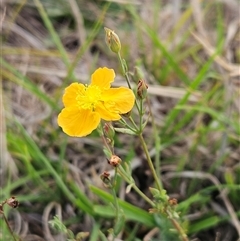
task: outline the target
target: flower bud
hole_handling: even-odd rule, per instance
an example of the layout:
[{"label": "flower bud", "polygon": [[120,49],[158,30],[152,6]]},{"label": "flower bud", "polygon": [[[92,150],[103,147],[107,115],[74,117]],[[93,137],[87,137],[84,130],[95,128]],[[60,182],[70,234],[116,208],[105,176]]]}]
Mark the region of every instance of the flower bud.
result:
[{"label": "flower bud", "polygon": [[139,67],[135,66],[134,68],[133,79],[136,84],[138,83],[138,81],[144,78],[144,75],[142,71]]},{"label": "flower bud", "polygon": [[17,199],[13,196],[13,197],[10,198],[6,200],[6,202],[9,206],[13,208],[17,208],[19,205],[19,203]]},{"label": "flower bud", "polygon": [[115,155],[112,155],[111,159],[109,160],[109,164],[114,167],[116,167],[120,164],[122,160],[120,159],[121,158]]},{"label": "flower bud", "polygon": [[178,204],[178,200],[175,198],[169,198],[168,202],[170,205],[171,206],[176,206]]},{"label": "flower bud", "polygon": [[101,179],[106,186],[107,187],[109,187],[111,185],[110,174],[109,172],[105,171],[100,175],[100,177]]},{"label": "flower bud", "polygon": [[147,95],[147,92],[148,86],[144,80],[142,79],[140,80],[139,81],[137,87],[137,94],[140,99],[145,99]]},{"label": "flower bud", "polygon": [[104,28],[106,33],[105,38],[106,43],[111,50],[112,51],[115,53],[118,53],[121,49],[121,43],[117,34],[112,30],[105,27]]},{"label": "flower bud", "polygon": [[3,214],[4,213],[3,208],[3,204],[0,204],[0,214]]},{"label": "flower bud", "polygon": [[105,136],[111,140],[113,140],[115,133],[115,131],[113,127],[110,122],[106,123],[105,123],[103,127],[103,131]]}]

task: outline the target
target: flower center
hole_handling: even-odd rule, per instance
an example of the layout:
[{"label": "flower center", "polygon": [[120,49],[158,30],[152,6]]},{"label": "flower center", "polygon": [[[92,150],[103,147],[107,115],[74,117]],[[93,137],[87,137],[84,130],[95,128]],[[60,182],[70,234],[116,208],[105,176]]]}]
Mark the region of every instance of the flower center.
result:
[{"label": "flower center", "polygon": [[83,92],[79,92],[77,98],[77,102],[80,108],[85,109],[89,109],[94,110],[95,108],[95,107],[100,100],[101,98],[101,91],[99,87],[94,85],[89,85],[91,86],[86,86],[84,91]]}]

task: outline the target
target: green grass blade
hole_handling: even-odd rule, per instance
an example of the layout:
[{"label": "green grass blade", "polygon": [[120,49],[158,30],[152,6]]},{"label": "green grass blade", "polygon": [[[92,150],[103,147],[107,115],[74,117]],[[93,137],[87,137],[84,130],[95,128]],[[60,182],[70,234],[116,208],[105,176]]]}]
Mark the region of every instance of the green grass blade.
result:
[{"label": "green grass blade", "polygon": [[[79,200],[78,200],[72,192],[67,186],[64,182],[63,179],[53,167],[50,162],[41,151],[37,145],[24,128],[20,123],[16,121],[16,123],[21,132],[26,143],[29,147],[31,150],[30,152],[33,158],[33,159],[37,160],[42,163],[49,172],[54,178],[58,186],[62,191],[66,197],[82,210],[88,213],[93,214],[92,209],[83,202],[81,202],[81,197],[85,195],[84,194],[83,195],[79,189],[77,194],[81,193],[82,194],[78,196]],[[89,199],[88,204],[90,204],[91,203]]]},{"label": "green grass blade", "polygon": [[89,241],[98,241],[99,239],[98,238],[100,229],[100,225],[97,223],[96,222],[93,226],[92,230],[91,231],[91,235]]},{"label": "green grass blade", "polygon": [[[165,124],[162,130],[162,135],[164,135],[168,130],[174,121],[177,117],[180,112],[180,110],[178,107],[183,105],[187,102],[192,91],[197,89],[203,80],[213,61],[217,53],[216,53],[211,56],[211,57],[203,66],[196,77],[190,85],[190,87],[189,85],[191,91],[188,91],[185,95],[178,103],[175,108],[172,109],[168,115],[165,121]],[[193,116],[194,112],[192,111],[191,113],[187,113],[182,119],[179,123],[177,123],[172,130],[172,132],[176,132],[178,130],[188,121],[189,121],[192,116]]]},{"label": "green grass blade", "polygon": [[164,57],[168,61],[168,65],[167,68],[169,65],[180,79],[182,81],[187,85],[189,85],[191,81],[190,80],[188,77],[179,66],[179,65],[175,60],[171,53],[169,53],[164,45],[160,40],[155,31],[144,22],[140,19],[139,15],[136,12],[136,8],[135,10],[132,6],[128,5],[127,8],[127,9],[136,21],[140,23],[138,26],[141,26],[151,39],[154,44],[155,47],[161,51]]},{"label": "green grass blade", "polygon": [[67,52],[66,51],[62,44],[61,40],[58,34],[54,28],[40,0],[34,0],[35,4],[36,5],[39,12],[45,25],[49,32],[52,38],[62,57],[63,61],[67,67],[71,64],[70,63]]},{"label": "green grass blade", "polygon": [[[119,205],[123,210],[124,215],[126,216],[126,220],[130,220],[139,222],[149,227],[154,227],[155,225],[154,219],[153,215],[150,214],[144,210],[141,209],[137,207],[122,200],[118,199]],[[100,215],[104,217],[114,217],[115,213],[112,207],[111,206],[95,205],[94,204],[94,209],[96,213],[96,214]],[[96,187],[92,186],[90,186],[90,190],[100,198],[106,202],[109,203],[109,202],[113,202],[113,196],[106,192]]]},{"label": "green grass blade", "polygon": [[197,232],[205,230],[210,228],[211,227],[215,226],[217,224],[221,221],[223,221],[223,219],[221,219],[217,216],[212,216],[210,217],[209,217],[200,221],[199,221],[194,224],[190,225],[188,233],[190,234],[193,233],[197,233]]}]

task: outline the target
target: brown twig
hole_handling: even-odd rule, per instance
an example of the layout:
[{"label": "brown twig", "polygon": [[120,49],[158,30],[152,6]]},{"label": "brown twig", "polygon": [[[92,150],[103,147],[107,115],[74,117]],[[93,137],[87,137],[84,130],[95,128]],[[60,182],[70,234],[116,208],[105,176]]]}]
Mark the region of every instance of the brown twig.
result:
[{"label": "brown twig", "polygon": [[5,222],[8,228],[10,233],[12,236],[14,241],[21,241],[20,237],[18,240],[16,239],[12,229],[11,228],[9,223],[6,217],[3,209],[5,204],[6,204],[11,207],[14,208],[18,207],[19,203],[15,197],[11,197],[7,199],[0,204],[0,214],[2,214]]}]

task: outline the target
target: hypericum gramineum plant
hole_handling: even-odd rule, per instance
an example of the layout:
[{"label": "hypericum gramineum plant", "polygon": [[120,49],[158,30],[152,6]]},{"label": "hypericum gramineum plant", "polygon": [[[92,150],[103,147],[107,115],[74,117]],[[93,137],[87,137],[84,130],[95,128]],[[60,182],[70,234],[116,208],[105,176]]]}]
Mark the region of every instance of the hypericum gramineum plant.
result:
[{"label": "hypericum gramineum plant", "polygon": [[[134,93],[132,86],[126,62],[121,56],[121,43],[116,33],[105,27],[106,37],[106,42],[111,51],[116,53],[120,62],[123,74],[127,81],[128,87],[111,88],[111,84],[114,80],[115,74],[114,70],[106,67],[97,69],[92,75],[90,84],[86,85],[79,83],[73,83],[64,90],[63,101],[64,107],[58,117],[58,124],[68,136],[82,137],[88,135],[96,128],[103,140],[105,154],[110,164],[115,170],[113,178],[106,170],[100,177],[106,186],[112,190],[112,194],[114,198],[114,205],[116,214],[114,225],[110,232],[113,240],[122,230],[124,225],[124,214],[119,206],[117,196],[115,189],[116,179],[118,175],[129,184],[126,190],[128,192],[133,188],[151,207],[148,212],[164,216],[170,219],[175,229],[179,234],[182,241],[188,241],[187,235],[179,222],[179,216],[175,209],[177,203],[177,199],[170,199],[166,192],[162,187],[162,183],[150,157],[143,135],[144,128],[147,123],[143,119],[146,109],[145,105],[147,97],[147,91],[148,87],[137,68],[137,89]],[[137,187],[126,163],[121,160],[114,152],[114,136],[116,132],[134,135],[139,137],[144,152],[155,183],[155,188],[148,187],[153,197],[149,198]],[[111,121],[118,121],[122,126],[122,128],[114,128]],[[138,124],[134,121],[132,108],[136,108]]]}]

